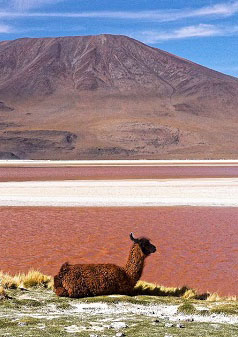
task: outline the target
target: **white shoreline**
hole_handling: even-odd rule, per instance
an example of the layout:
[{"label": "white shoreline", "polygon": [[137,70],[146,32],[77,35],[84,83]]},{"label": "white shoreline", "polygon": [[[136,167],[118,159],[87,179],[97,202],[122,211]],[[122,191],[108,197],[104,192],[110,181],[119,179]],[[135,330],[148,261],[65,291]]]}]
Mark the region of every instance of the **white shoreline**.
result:
[{"label": "white shoreline", "polygon": [[103,207],[138,206],[142,207],[161,206],[195,206],[238,207],[238,178],[199,178],[197,179],[190,179],[136,180],[88,180],[50,181],[4,182],[0,182],[0,206],[27,206],[80,207]]},{"label": "white shoreline", "polygon": [[238,166],[238,160],[226,160],[220,159],[222,160],[0,160],[0,167],[51,167],[88,166]]}]

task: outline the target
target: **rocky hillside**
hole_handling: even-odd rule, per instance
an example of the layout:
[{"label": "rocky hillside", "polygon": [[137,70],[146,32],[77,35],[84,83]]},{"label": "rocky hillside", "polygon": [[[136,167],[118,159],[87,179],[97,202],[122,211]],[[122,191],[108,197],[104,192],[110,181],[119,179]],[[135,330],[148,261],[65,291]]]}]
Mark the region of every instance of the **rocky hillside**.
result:
[{"label": "rocky hillside", "polygon": [[96,36],[50,38],[31,39],[27,38],[0,42],[0,158],[55,159],[187,159],[238,158],[237,143],[238,139],[238,79],[214,71],[124,36],[100,35]]}]

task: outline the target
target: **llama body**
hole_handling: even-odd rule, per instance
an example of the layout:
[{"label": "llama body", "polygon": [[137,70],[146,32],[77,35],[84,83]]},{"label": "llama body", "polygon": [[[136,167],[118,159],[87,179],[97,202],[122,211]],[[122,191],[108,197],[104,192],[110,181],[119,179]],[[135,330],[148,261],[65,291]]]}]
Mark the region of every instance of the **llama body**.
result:
[{"label": "llama body", "polygon": [[[130,284],[130,280],[124,270],[124,269],[112,264],[94,264],[84,265],[82,264],[70,265],[66,262],[61,268],[59,274],[55,278],[55,291],[58,296],[79,297],[84,297],[101,295],[118,294],[118,293],[125,294],[129,293],[133,287]],[[57,282],[59,279],[59,286],[60,284],[59,276],[62,276],[61,287],[57,287]]]},{"label": "llama body", "polygon": [[131,238],[134,242],[129,254],[128,260],[125,267],[121,267],[114,264],[79,264],[71,265],[67,263],[63,264],[58,274],[54,278],[54,285],[55,291],[58,296],[75,297],[84,297],[101,295],[120,294],[124,294],[131,295],[135,285],[141,276],[143,270],[145,257],[156,251],[156,248],[146,238],[134,239],[131,233]]}]

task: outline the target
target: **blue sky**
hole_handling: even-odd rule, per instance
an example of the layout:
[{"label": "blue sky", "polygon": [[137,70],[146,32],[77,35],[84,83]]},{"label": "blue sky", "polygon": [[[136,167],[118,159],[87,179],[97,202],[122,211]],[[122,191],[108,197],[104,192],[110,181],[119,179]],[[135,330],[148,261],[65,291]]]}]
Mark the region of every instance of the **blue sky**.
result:
[{"label": "blue sky", "polygon": [[97,0],[0,0],[0,40],[6,40],[27,37],[67,36],[80,35],[88,35],[106,33],[128,35],[150,45],[167,51],[214,69],[238,77],[238,1],[200,0]]}]

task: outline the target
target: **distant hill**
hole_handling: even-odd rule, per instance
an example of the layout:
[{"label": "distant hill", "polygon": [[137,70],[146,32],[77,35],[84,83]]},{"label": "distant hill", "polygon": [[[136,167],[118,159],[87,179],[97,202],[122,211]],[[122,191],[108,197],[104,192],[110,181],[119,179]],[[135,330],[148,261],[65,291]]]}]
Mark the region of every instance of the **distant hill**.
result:
[{"label": "distant hill", "polygon": [[50,38],[28,38],[0,42],[0,158],[54,159],[195,159],[238,158],[238,79],[212,70],[155,48],[150,47],[140,42],[125,36],[109,35]]}]

